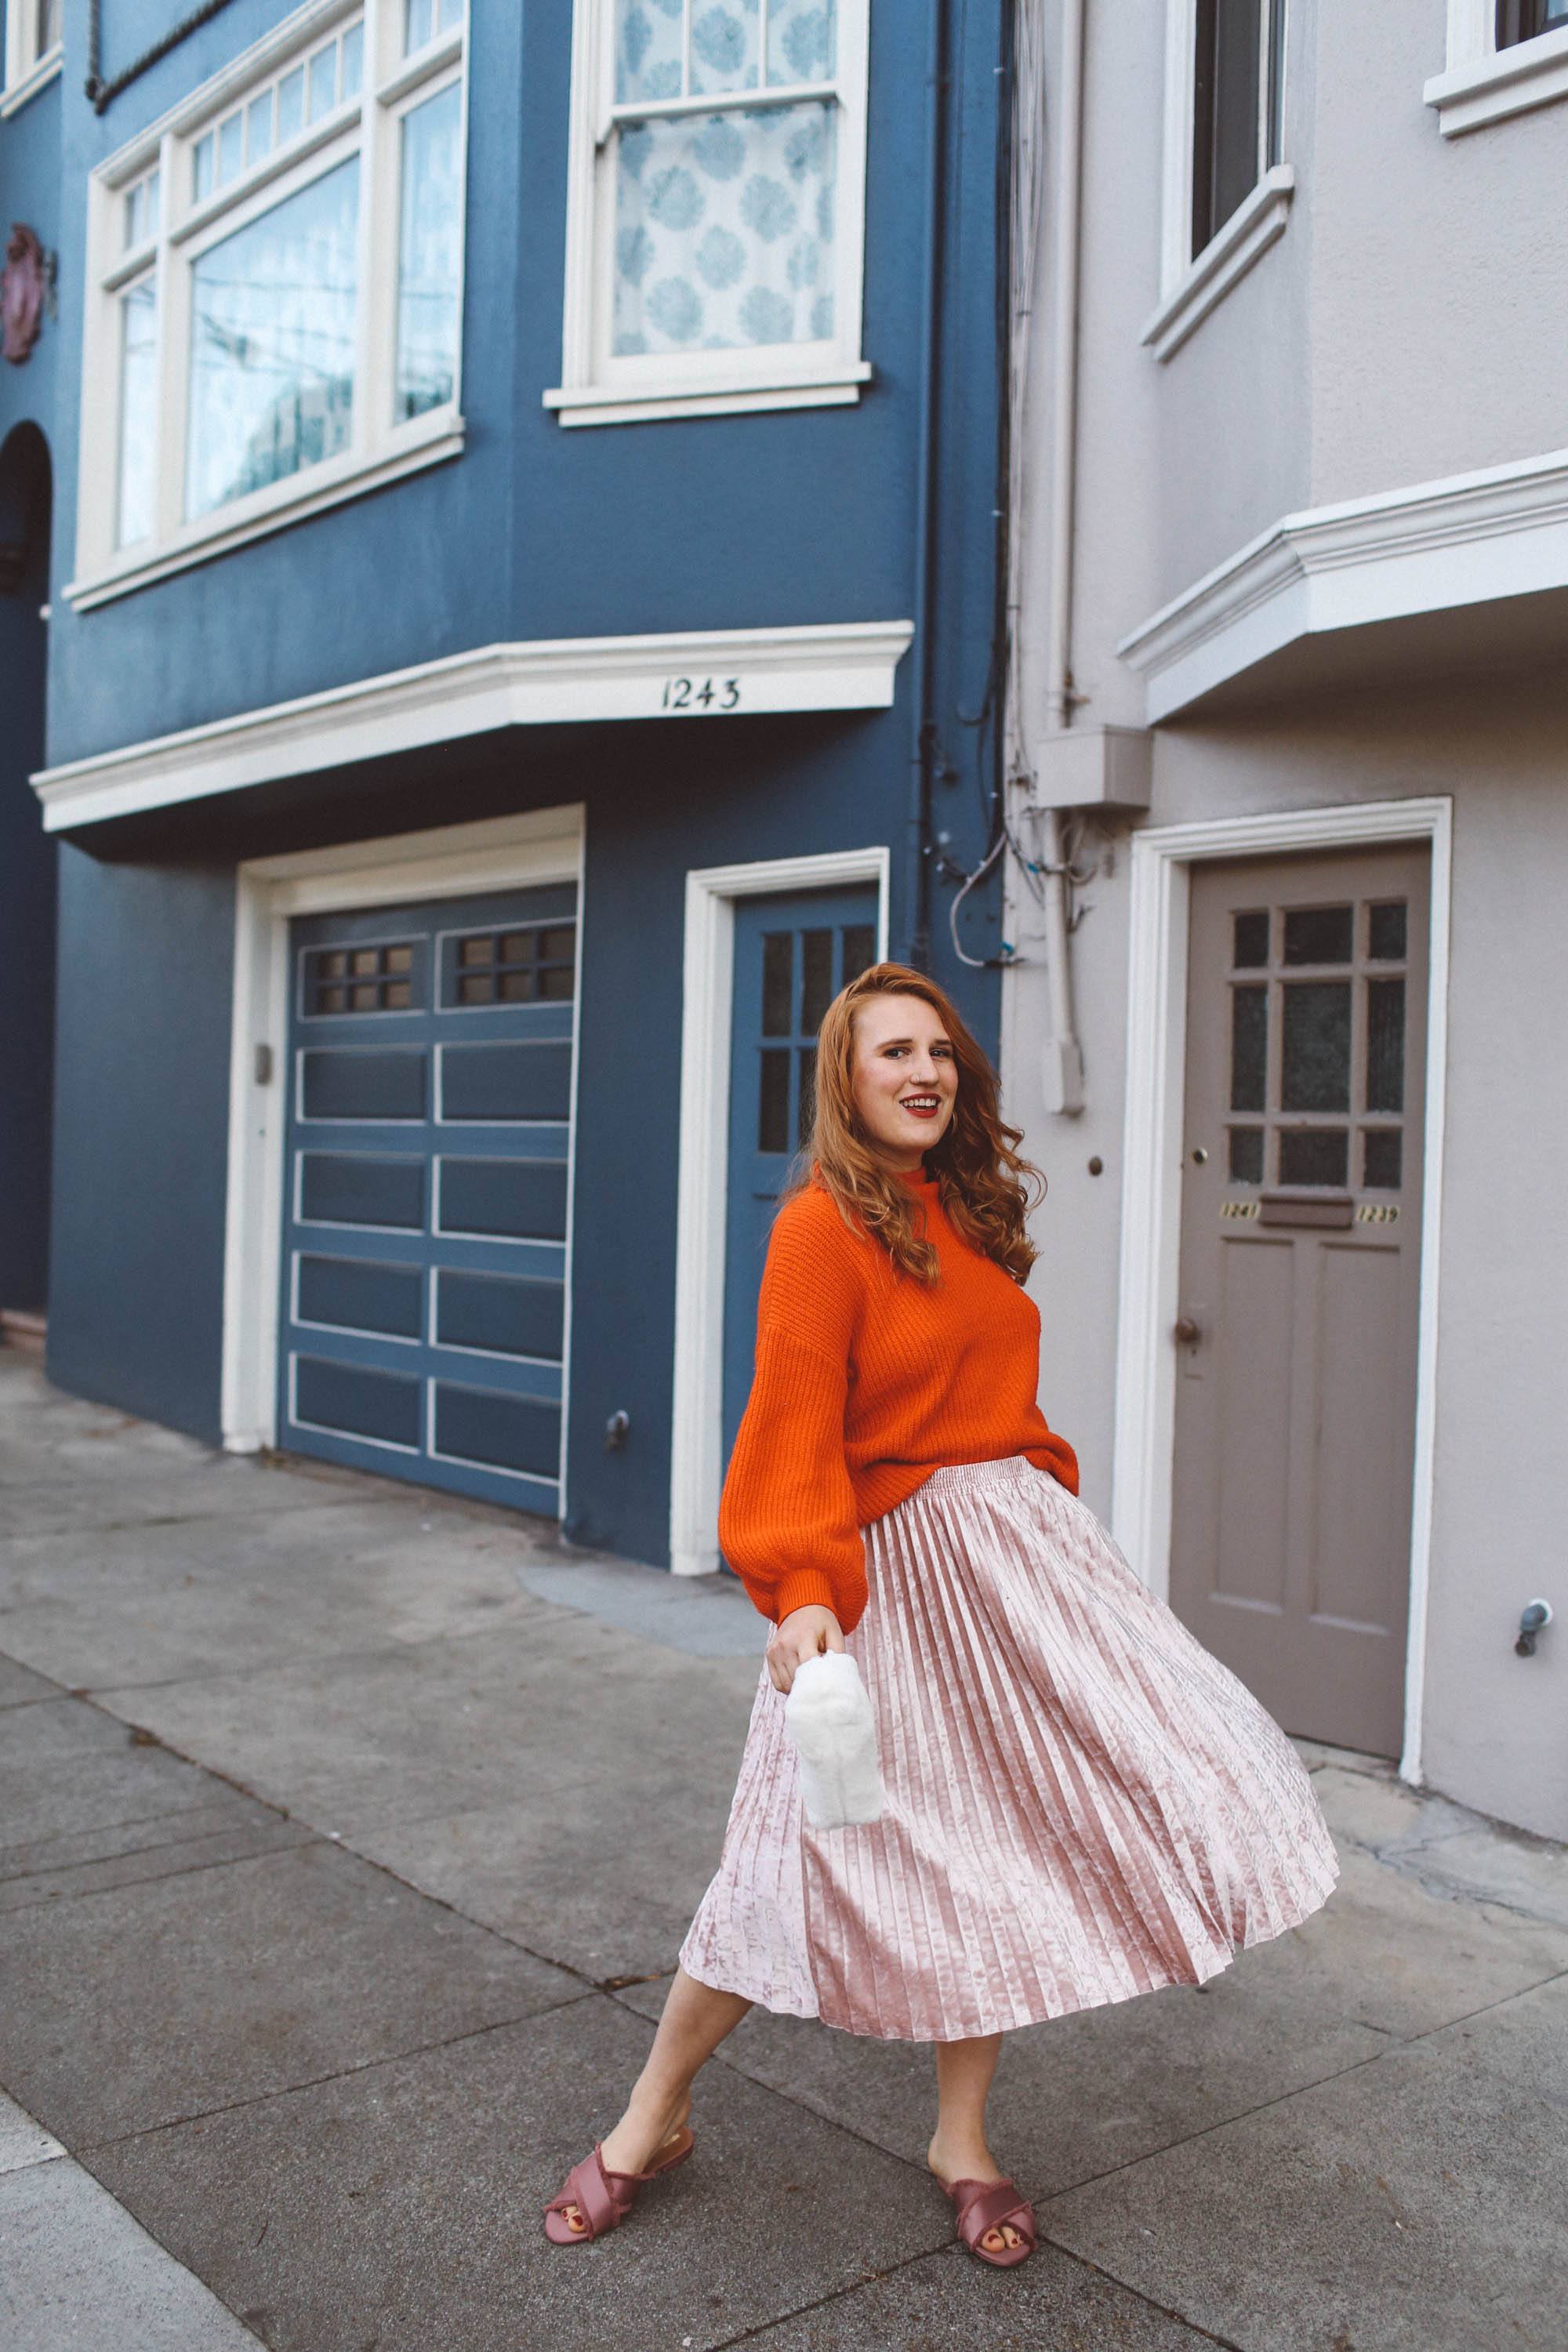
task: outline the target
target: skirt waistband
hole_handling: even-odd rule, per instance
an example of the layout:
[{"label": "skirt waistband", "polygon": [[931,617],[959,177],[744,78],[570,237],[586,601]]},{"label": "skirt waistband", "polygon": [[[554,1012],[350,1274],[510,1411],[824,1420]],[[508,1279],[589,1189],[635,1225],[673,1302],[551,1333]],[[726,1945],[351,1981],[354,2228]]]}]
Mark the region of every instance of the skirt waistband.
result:
[{"label": "skirt waistband", "polygon": [[1019,1454],[990,1460],[945,1465],[936,1470],[917,1491],[944,1490],[986,1485],[1017,1483],[1026,1477],[1039,1475],[1026,1454]]}]

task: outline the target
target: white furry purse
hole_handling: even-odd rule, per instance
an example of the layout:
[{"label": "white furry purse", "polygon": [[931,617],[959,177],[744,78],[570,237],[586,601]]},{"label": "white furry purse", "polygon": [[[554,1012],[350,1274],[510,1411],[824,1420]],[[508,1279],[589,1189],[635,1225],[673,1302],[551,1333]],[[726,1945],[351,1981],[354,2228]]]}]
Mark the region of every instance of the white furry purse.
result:
[{"label": "white furry purse", "polygon": [[875,1727],[870,1702],[854,1659],[847,1653],[826,1652],[807,1658],[796,1670],[785,1704],[784,1725],[798,1751],[803,1801],[808,1821],[815,1828],[834,1828],[876,1821],[882,1812],[884,1800],[876,1751]]}]

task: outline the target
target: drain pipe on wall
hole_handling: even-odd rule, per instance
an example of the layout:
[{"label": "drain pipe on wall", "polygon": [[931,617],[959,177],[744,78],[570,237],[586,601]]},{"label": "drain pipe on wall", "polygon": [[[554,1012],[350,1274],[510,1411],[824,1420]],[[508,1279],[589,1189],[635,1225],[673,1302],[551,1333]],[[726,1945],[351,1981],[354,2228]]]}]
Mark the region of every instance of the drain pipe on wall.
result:
[{"label": "drain pipe on wall", "polygon": [[931,781],[935,762],[937,672],[933,637],[936,617],[938,544],[937,516],[942,343],[945,320],[946,154],[949,0],[932,0],[926,122],[928,178],[924,237],[915,545],[915,656],[919,666],[912,698],[907,859],[907,900],[910,964],[928,971],[931,961]]},{"label": "drain pipe on wall", "polygon": [[[1047,697],[1047,726],[1053,732],[1071,727],[1076,701],[1070,678],[1074,559],[1084,32],[1086,0],[1062,0],[1053,253],[1052,416],[1048,568],[1049,663]],[[1084,1107],[1082,1055],[1075,1023],[1069,939],[1069,879],[1062,812],[1053,807],[1044,812],[1044,926],[1052,1034],[1045,1051],[1042,1081],[1047,1111],[1076,1116]],[[1042,89],[1026,89],[1020,76],[1019,104],[1022,136],[1037,138],[1044,112]],[[1038,58],[1043,44],[1020,44],[1020,55]],[[1037,7],[1040,0],[1016,0],[1022,14]]]}]

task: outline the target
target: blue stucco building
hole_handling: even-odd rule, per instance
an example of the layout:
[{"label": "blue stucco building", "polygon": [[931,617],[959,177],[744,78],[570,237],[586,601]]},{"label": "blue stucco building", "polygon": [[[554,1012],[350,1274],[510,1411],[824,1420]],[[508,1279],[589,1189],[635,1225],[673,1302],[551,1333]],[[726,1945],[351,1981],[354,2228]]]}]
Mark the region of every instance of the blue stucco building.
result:
[{"label": "blue stucco building", "polygon": [[[953,887],[990,846],[994,793],[1001,0],[588,0],[551,11],[482,0],[233,0],[159,55],[172,12],[153,0],[104,0],[96,54],[86,11],[36,26],[0,125],[4,202],[58,255],[58,304],[30,360],[0,377],[0,469],[35,485],[52,466],[52,530],[34,512],[25,588],[0,600],[5,638],[5,920],[37,982],[8,1006],[0,1048],[26,1113],[8,1127],[6,1303],[42,1297],[44,1170],[52,1163],[47,1358],[60,1385],[241,1450],[277,1444],[561,1517],[573,1538],[692,1570],[713,1562],[718,1482],[751,1326],[764,1210],[798,1135],[816,1013],[845,974],[882,950],[930,964],[995,1042],[997,908],[983,883],[963,903],[963,964],[948,936]],[[58,864],[58,1002],[46,1002]]]}]

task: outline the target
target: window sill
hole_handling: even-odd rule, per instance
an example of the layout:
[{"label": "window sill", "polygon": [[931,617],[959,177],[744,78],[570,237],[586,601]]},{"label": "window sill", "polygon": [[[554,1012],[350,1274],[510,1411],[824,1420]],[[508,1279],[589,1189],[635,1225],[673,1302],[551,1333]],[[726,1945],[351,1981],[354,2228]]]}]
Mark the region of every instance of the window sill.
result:
[{"label": "window sill", "polygon": [[308,474],[258,493],[227,520],[214,520],[158,548],[134,551],[100,572],[68,585],[62,594],[76,612],[86,611],[412,474],[461,454],[466,430],[463,419],[444,409],[426,429],[402,438],[369,460],[356,454],[310,468]]},{"label": "window sill", "polygon": [[61,73],[64,49],[57,43],[20,79],[0,95],[0,119],[9,118]]},{"label": "window sill", "polygon": [[781,375],[767,382],[697,383],[672,381],[648,387],[587,385],[547,390],[542,396],[544,407],[556,413],[563,426],[597,425],[684,417],[698,417],[856,403],[873,372],[864,362],[793,379]]},{"label": "window sill", "polygon": [[1568,96],[1568,26],[1461,64],[1425,83],[1424,101],[1437,110],[1440,133],[1447,139]]},{"label": "window sill", "polygon": [[1295,187],[1294,170],[1286,163],[1270,168],[1149,318],[1139,338],[1163,362],[1171,357],[1242,276],[1283,233],[1287,225]]}]

